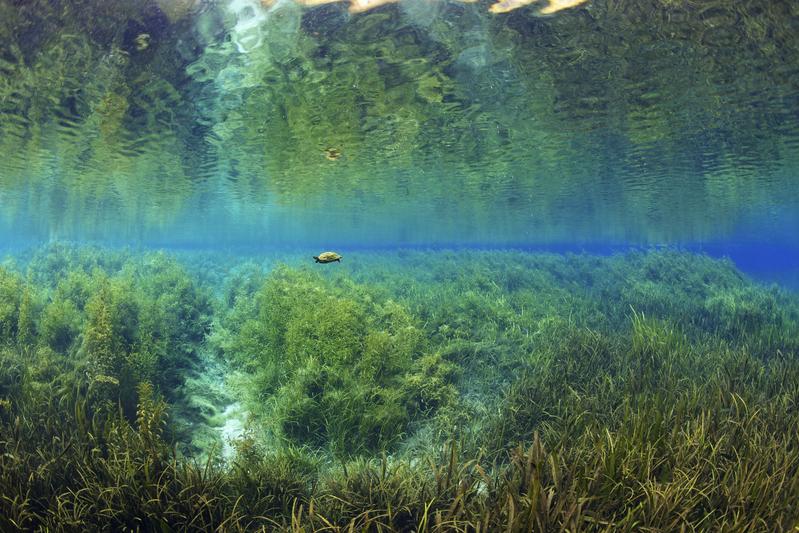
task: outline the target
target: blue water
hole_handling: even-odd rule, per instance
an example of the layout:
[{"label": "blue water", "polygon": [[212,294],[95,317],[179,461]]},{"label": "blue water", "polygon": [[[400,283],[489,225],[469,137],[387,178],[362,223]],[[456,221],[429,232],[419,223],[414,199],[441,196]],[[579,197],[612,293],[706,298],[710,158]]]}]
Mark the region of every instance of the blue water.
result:
[{"label": "blue water", "polygon": [[[415,530],[648,530],[788,531],[797,521],[799,458],[795,444],[799,379],[799,1],[785,0],[0,0],[0,511],[0,531],[29,530]],[[314,263],[322,251],[338,252],[341,262]]]},{"label": "blue water", "polygon": [[292,2],[162,0],[134,2],[1,2],[0,7],[0,203],[0,234],[7,245],[63,241],[96,242],[117,246],[217,249],[471,247],[596,251],[668,246],[732,257],[743,269],[763,278],[795,285],[799,242],[799,41],[799,14],[791,1],[749,1],[700,7],[680,2],[595,0],[558,10],[542,1],[495,14],[488,4],[403,0],[353,14],[343,2],[308,8]]}]

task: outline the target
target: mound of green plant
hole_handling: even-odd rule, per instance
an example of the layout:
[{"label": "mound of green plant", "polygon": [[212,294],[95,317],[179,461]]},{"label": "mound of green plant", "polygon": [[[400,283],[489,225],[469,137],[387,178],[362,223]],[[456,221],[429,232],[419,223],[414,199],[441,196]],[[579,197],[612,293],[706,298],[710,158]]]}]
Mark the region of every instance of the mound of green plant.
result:
[{"label": "mound of green plant", "polygon": [[118,402],[128,416],[134,416],[138,384],[150,382],[169,396],[182,380],[181,373],[192,366],[210,324],[211,301],[206,289],[200,287],[176,261],[161,254],[151,254],[137,259],[128,252],[55,244],[21,256],[16,270],[0,269],[0,344],[7,353],[32,354],[49,354],[48,359],[63,360],[87,373],[93,381],[93,399],[107,401],[113,410]]},{"label": "mound of green plant", "polygon": [[[253,374],[253,394],[256,399],[272,398],[268,404],[255,407],[256,411],[275,420],[280,435],[296,443],[331,447],[335,452],[350,454],[383,449],[396,442],[406,430],[411,419],[421,411],[430,411],[443,402],[445,394],[431,390],[427,378],[437,373],[448,374],[433,356],[421,357],[427,345],[419,323],[405,307],[366,286],[348,282],[334,283],[308,271],[280,267],[271,273],[254,298],[254,305],[237,302],[252,315],[236,325],[224,347],[225,354]],[[241,309],[232,313],[237,321],[241,320]]]}]

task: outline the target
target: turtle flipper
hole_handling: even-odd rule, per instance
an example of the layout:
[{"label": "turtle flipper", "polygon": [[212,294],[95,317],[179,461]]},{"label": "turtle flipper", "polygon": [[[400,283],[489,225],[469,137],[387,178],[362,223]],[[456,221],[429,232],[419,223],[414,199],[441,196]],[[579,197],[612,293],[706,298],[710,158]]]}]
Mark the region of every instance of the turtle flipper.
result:
[{"label": "turtle flipper", "polygon": [[319,258],[318,256],[313,256],[313,258],[315,261],[315,263],[320,263]]}]

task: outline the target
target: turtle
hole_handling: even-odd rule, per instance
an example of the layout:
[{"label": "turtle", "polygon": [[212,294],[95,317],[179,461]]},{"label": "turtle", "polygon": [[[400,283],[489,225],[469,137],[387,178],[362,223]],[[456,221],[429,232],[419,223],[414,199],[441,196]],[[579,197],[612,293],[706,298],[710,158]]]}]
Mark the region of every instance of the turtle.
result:
[{"label": "turtle", "polygon": [[316,263],[323,263],[340,262],[342,257],[341,255],[335,252],[328,252],[330,251],[321,253],[317,256],[312,256]]},{"label": "turtle", "polygon": [[150,45],[150,41],[151,37],[149,33],[141,33],[134,39],[135,45],[137,51],[143,51],[147,49]]},{"label": "turtle", "polygon": [[329,161],[334,161],[338,160],[341,156],[341,150],[337,148],[331,147],[327,147],[324,151],[326,159],[331,160]]}]

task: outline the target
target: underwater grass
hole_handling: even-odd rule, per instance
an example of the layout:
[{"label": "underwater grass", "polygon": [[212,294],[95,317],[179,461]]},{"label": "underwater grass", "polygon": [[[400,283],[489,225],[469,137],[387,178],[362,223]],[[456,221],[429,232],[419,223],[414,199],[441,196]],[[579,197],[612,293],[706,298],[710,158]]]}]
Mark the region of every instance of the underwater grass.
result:
[{"label": "underwater grass", "polygon": [[[796,296],[750,282],[728,262],[675,252],[640,253],[606,258],[505,253],[406,253],[400,266],[390,257],[359,256],[344,268],[321,270],[285,265],[266,271],[253,262],[225,274],[228,267],[209,269],[209,257],[135,256],[122,251],[99,264],[92,250],[70,249],[59,264],[45,248],[0,273],[0,530],[354,531],[790,531],[799,521],[799,446],[799,371]],[[235,441],[231,459],[220,458],[221,440],[201,451],[182,442],[188,433],[218,427],[200,412],[179,423],[174,414],[191,412],[185,377],[202,371],[206,356],[240,375],[229,392],[248,409],[247,429]]]}]

